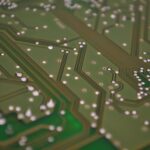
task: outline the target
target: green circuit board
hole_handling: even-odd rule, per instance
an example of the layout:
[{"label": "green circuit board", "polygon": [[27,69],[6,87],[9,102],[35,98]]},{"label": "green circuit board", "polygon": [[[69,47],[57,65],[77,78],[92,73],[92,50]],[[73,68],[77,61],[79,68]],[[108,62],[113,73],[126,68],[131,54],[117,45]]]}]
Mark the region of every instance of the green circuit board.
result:
[{"label": "green circuit board", "polygon": [[150,150],[150,46],[150,0],[0,0],[0,150]]}]

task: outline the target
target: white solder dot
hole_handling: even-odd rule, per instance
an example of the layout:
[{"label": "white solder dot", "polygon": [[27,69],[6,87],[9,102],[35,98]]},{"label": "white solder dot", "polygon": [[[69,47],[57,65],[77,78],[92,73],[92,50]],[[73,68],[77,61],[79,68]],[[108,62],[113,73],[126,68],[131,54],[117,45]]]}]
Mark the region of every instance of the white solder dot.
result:
[{"label": "white solder dot", "polygon": [[27,48],[28,53],[30,50],[31,52],[31,48]]},{"label": "white solder dot", "polygon": [[29,99],[29,102],[33,102],[34,100],[34,98],[33,97],[29,97],[28,101]]},{"label": "white solder dot", "polygon": [[53,100],[51,99],[50,99],[47,104],[47,107],[50,108],[54,108],[55,104]]},{"label": "white solder dot", "polygon": [[61,110],[60,113],[61,115],[65,115],[66,113],[66,111],[65,110]]},{"label": "white solder dot", "polygon": [[0,55],[3,56],[6,54],[2,53]]},{"label": "white solder dot", "polygon": [[15,110],[18,112],[21,111],[21,107],[20,106],[16,106]]},{"label": "white solder dot", "polygon": [[44,105],[40,105],[40,110],[46,110],[46,106]]},{"label": "white solder dot", "polygon": [[71,75],[68,73],[64,76],[69,77]]},{"label": "white solder dot", "polygon": [[1,14],[1,18],[5,18],[7,16],[5,14]]},{"label": "white solder dot", "polygon": [[39,96],[39,91],[36,90],[32,92],[33,96]]},{"label": "white solder dot", "polygon": [[74,79],[77,80],[80,78],[77,76],[75,76]]},{"label": "white solder dot", "polygon": [[130,115],[130,112],[129,111],[125,111],[124,114],[126,115]]},{"label": "white solder dot", "polygon": [[71,70],[71,67],[67,67],[67,70]]},{"label": "white solder dot", "polygon": [[63,128],[60,126],[59,126],[55,129],[59,132],[63,131]]},{"label": "white solder dot", "polygon": [[21,81],[23,82],[27,82],[27,78],[25,77],[21,77]]},{"label": "white solder dot", "polygon": [[112,137],[113,136],[109,133],[106,133],[105,137],[108,139],[111,139]]},{"label": "white solder dot", "polygon": [[105,134],[106,132],[107,131],[103,128],[102,128],[98,131],[102,134]]},{"label": "white solder dot", "polygon": [[150,124],[148,120],[145,120],[144,123],[144,125],[148,126]]},{"label": "white solder dot", "polygon": [[136,110],[133,110],[132,113],[134,115],[138,114],[137,113]]},{"label": "white solder dot", "polygon": [[4,118],[0,118],[0,125],[5,125],[6,124],[6,120]]},{"label": "white solder dot", "polygon": [[41,62],[44,64],[48,63],[44,60]]},{"label": "white solder dot", "polygon": [[52,50],[53,48],[53,46],[51,45],[47,47],[49,48],[47,49]]},{"label": "white solder dot", "polygon": [[125,47],[127,46],[127,43],[125,43],[121,44]]},{"label": "white solder dot", "polygon": [[52,143],[53,141],[54,143],[54,137],[50,136],[49,138],[48,136],[48,142]]},{"label": "white solder dot", "polygon": [[36,120],[36,116],[31,116],[30,119],[31,121],[35,121]]},{"label": "white solder dot", "polygon": [[24,114],[20,113],[17,115],[18,120],[19,119],[24,119]]},{"label": "white solder dot", "polygon": [[20,78],[21,76],[22,78],[22,73],[17,72],[16,75],[16,76]]},{"label": "white solder dot", "polygon": [[8,111],[13,111],[14,110],[14,106],[10,105],[8,109],[10,110]]},{"label": "white solder dot", "polygon": [[95,91],[95,95],[99,95],[101,93],[99,91]]},{"label": "white solder dot", "polygon": [[34,87],[29,85],[27,87],[29,91],[33,91],[34,89]]},{"label": "white solder dot", "polygon": [[19,69],[21,67],[18,65],[16,65],[16,68]]},{"label": "white solder dot", "polygon": [[91,126],[92,128],[96,128],[97,127],[97,123],[93,122],[92,122]]},{"label": "white solder dot", "polygon": [[45,113],[46,115],[50,115],[51,113],[51,111],[50,110],[46,110]]},{"label": "white solder dot", "polygon": [[35,42],[35,45],[39,45],[39,42]]},{"label": "white solder dot", "polygon": [[49,77],[52,78],[55,76],[51,74],[50,75],[49,73]]},{"label": "white solder dot", "polygon": [[55,126],[53,125],[49,125],[49,127],[48,127],[50,131],[54,131],[55,130]]},{"label": "white solder dot", "polygon": [[96,102],[95,104],[94,102],[92,105],[93,108],[96,108],[97,106]]},{"label": "white solder dot", "polygon": [[34,28],[37,30],[40,28],[37,26]]},{"label": "white solder dot", "polygon": [[46,25],[44,25],[43,28],[46,29],[49,27]]},{"label": "white solder dot", "polygon": [[97,52],[97,55],[101,55],[101,52]]},{"label": "white solder dot", "polygon": [[28,146],[24,149],[27,150],[33,150],[31,146]]},{"label": "white solder dot", "polygon": [[67,84],[67,81],[63,80],[65,81],[62,81],[63,84]]},{"label": "white solder dot", "polygon": [[25,113],[26,117],[31,117],[32,113],[31,109],[27,109],[27,111]]},{"label": "white solder dot", "polygon": [[86,103],[85,102],[84,100],[80,100],[80,104],[82,105]]}]

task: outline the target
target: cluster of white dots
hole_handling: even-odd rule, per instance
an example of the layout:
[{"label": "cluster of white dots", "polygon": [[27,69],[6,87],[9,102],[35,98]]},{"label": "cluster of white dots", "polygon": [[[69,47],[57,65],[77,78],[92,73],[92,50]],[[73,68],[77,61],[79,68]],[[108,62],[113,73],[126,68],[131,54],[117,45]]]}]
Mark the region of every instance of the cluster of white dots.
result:
[{"label": "cluster of white dots", "polygon": [[78,3],[74,3],[74,5],[72,0],[64,0],[64,4],[66,8],[73,10],[77,9],[75,10],[77,10],[81,8],[81,4],[80,6]]},{"label": "cluster of white dots", "polygon": [[150,58],[146,58],[144,57],[149,56],[147,52],[144,51],[143,54],[143,56],[139,56],[139,59],[143,61],[145,63],[149,63],[150,62]]},{"label": "cluster of white dots", "polygon": [[1,0],[0,2],[0,6],[4,6],[8,8],[10,11],[10,9],[14,9],[18,7],[18,4],[9,0]]},{"label": "cluster of white dots", "polygon": [[45,112],[45,115],[50,115],[51,114],[51,110],[53,110],[55,106],[55,103],[53,99],[50,99],[46,104],[45,106],[44,104],[40,105],[40,110]]},{"label": "cluster of white dots", "polygon": [[134,71],[134,75],[138,82],[139,93],[138,91],[137,95],[137,99],[141,99],[140,100],[144,98],[146,96],[148,96],[149,92],[149,87],[144,87],[145,83],[146,82],[142,81],[141,77],[139,76],[140,72],[141,74],[145,72],[146,70],[148,73],[148,75],[146,75],[146,78],[149,82],[150,80],[150,74],[149,76],[150,69],[145,70],[144,68],[140,68],[140,70],[138,71]]},{"label": "cluster of white dots", "polygon": [[48,11],[53,10],[57,9],[56,8],[56,6],[52,3],[54,2],[49,1],[49,3],[40,3],[40,7],[44,8],[44,10],[48,12]]}]

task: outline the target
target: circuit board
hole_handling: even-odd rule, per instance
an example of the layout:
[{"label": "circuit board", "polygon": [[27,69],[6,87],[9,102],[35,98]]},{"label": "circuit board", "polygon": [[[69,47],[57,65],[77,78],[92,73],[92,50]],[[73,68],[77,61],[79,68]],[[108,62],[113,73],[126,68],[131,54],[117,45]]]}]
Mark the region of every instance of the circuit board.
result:
[{"label": "circuit board", "polygon": [[150,63],[150,0],[0,0],[0,150],[150,150]]}]

